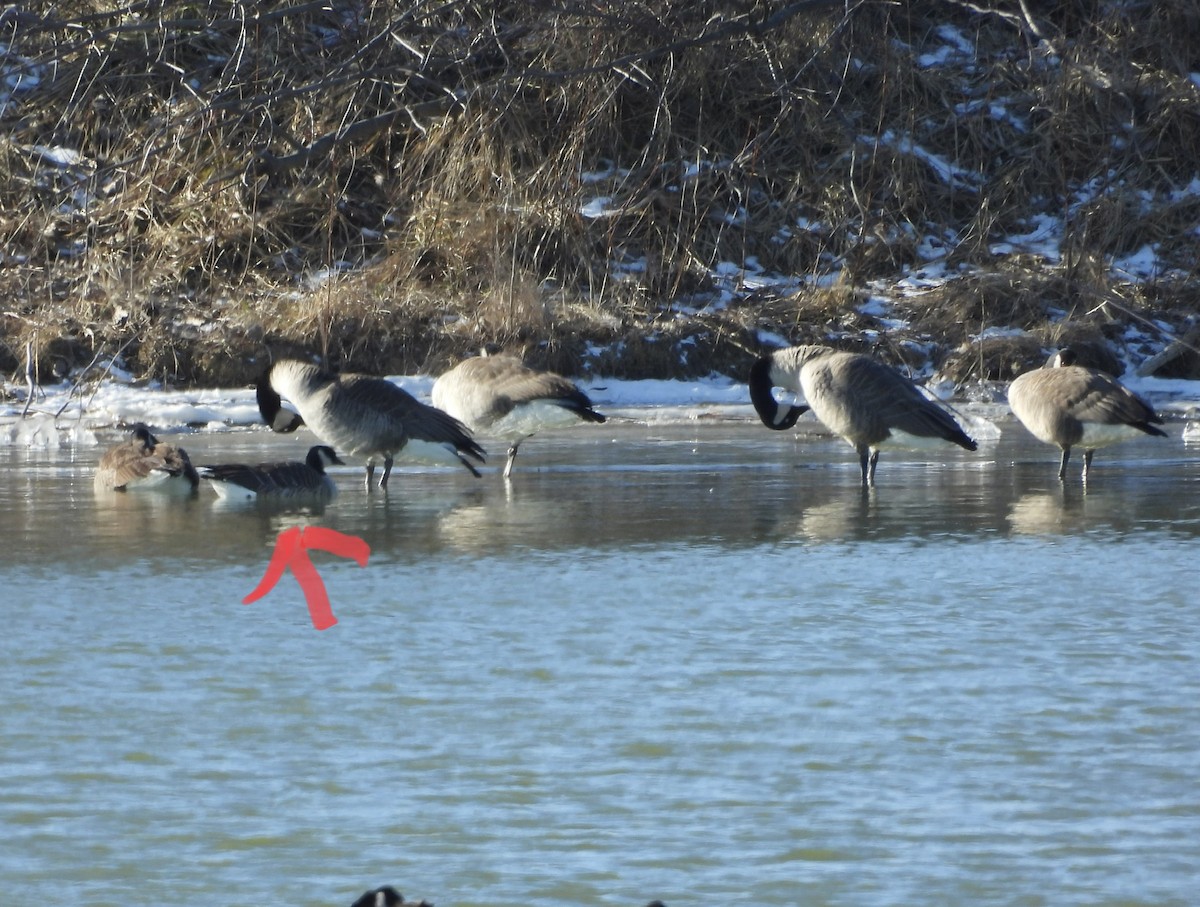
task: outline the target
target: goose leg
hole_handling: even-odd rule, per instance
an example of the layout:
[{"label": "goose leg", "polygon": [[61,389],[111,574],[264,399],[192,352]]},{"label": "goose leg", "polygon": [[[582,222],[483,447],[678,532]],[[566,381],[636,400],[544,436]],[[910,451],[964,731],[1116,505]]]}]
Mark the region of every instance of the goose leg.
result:
[{"label": "goose leg", "polygon": [[508,448],[506,465],[502,476],[506,479],[510,477],[513,466],[519,445],[520,442],[517,442]]},{"label": "goose leg", "polygon": [[372,483],[374,471],[374,464],[373,460],[368,460],[365,469],[365,480],[366,488],[368,492],[372,489]]},{"label": "goose leg", "polygon": [[871,452],[869,463],[869,468],[867,478],[867,484],[872,487],[875,485],[875,473],[877,464],[879,457],[879,451],[876,449]]},{"label": "goose leg", "polygon": [[1059,469],[1058,476],[1060,480],[1064,480],[1066,475],[1066,470],[1070,455],[1070,446],[1064,446]]},{"label": "goose leg", "polygon": [[873,465],[871,462],[871,452],[867,446],[861,446],[857,448],[859,454],[862,486],[867,487],[872,483],[873,471]]},{"label": "goose leg", "polygon": [[389,455],[384,458],[384,470],[380,480],[379,487],[383,489],[386,489],[394,461],[393,457]]},{"label": "goose leg", "polygon": [[1094,451],[1089,449],[1090,450],[1085,450],[1084,458],[1084,462],[1082,474],[1082,478],[1086,482],[1091,465]]}]

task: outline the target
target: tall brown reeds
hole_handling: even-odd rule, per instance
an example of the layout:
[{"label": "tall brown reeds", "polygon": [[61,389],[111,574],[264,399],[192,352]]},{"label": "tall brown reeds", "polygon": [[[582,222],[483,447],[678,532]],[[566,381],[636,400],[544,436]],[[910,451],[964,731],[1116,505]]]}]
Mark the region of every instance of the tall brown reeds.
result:
[{"label": "tall brown reeds", "polygon": [[[1200,12],[1195,4],[956,2],[693,0],[483,2],[136,0],[63,4],[42,0],[0,13],[0,204],[0,292],[0,368],[16,370],[33,341],[48,371],[120,351],[134,372],[180,381],[237,382],[251,375],[264,354],[304,350],[365,371],[438,369],[469,348],[500,342],[555,368],[666,375],[741,368],[763,327],[793,339],[884,329],[857,309],[926,257],[931,237],[966,279],[903,302],[912,335],[952,348],[997,323],[1047,331],[1066,320],[1093,326],[1160,313],[1185,318],[1188,281],[1197,275],[1195,149],[1200,146]],[[998,252],[996,243],[1054,215],[1066,228],[1060,256]],[[1151,244],[1167,272],[1157,282],[1122,283],[1106,263]],[[719,276],[718,265],[795,278],[774,288]]]}]

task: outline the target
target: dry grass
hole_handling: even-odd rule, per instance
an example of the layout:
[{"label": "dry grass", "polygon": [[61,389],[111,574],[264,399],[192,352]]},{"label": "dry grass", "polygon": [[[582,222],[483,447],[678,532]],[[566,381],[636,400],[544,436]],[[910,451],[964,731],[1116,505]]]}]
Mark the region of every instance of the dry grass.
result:
[{"label": "dry grass", "polygon": [[[241,383],[270,355],[304,350],[364,371],[435,370],[488,342],[557,368],[629,376],[739,372],[756,350],[759,328],[800,342],[834,333],[904,361],[915,341],[931,341],[968,376],[1010,374],[1013,350],[981,357],[970,340],[988,326],[1023,326],[1046,344],[1079,328],[1112,340],[1120,324],[1154,314],[1180,325],[1190,313],[1184,289],[1200,268],[1194,231],[1200,198],[1177,192],[1194,178],[1200,137],[1200,94],[1189,80],[1200,35],[1197,5],[1082,1],[1038,6],[1032,25],[1006,4],[682,2],[405,3],[364,0],[328,5],[168,0],[64,5],[43,0],[10,8],[0,16],[0,66],[10,87],[0,139],[0,369],[20,369],[31,344],[42,376],[118,352],[134,372],[178,382]],[[945,261],[970,276],[904,305],[912,336],[878,339],[880,325],[857,312],[870,282],[889,282],[920,261],[922,239],[949,236]],[[720,308],[687,303],[715,290],[712,270],[719,262],[753,263],[770,274],[840,276],[835,287],[777,294],[743,286]],[[991,246],[1046,211],[1067,215],[1062,261],[994,255]],[[1176,276],[1159,284],[1131,284],[1109,274],[1108,262],[1151,243]],[[972,42],[975,51],[923,58],[953,44],[938,34],[948,24]],[[584,201],[610,196],[612,216],[583,217]]]}]

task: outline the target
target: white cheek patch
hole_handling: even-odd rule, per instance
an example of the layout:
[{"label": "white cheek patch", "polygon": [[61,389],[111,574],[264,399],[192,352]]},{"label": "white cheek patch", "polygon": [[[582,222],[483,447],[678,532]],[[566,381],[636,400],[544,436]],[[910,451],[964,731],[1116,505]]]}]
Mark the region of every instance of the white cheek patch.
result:
[{"label": "white cheek patch", "polygon": [[772,395],[778,407],[772,418],[773,425],[778,425],[786,421],[793,407],[806,405],[804,399],[797,394],[777,386],[773,391]]}]

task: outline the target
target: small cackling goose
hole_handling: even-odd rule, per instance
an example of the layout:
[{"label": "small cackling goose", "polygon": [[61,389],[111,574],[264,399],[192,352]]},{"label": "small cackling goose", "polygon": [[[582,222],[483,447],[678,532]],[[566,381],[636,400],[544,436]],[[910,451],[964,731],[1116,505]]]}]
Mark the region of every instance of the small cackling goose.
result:
[{"label": "small cackling goose", "polygon": [[211,482],[213,488],[221,498],[238,499],[251,499],[257,497],[276,499],[309,498],[328,500],[337,495],[337,486],[324,470],[329,465],[342,465],[342,461],[330,446],[317,445],[310,448],[304,462],[295,461],[264,463],[256,465],[226,464],[201,466],[200,477]]},{"label": "small cackling goose", "polygon": [[486,355],[465,360],[439,377],[433,386],[431,394],[433,403],[477,432],[492,435],[509,443],[503,477],[509,478],[520,443],[541,430],[570,426],[579,422],[605,423],[606,417],[595,410],[589,397],[568,379],[556,373],[529,368],[516,357],[505,355]]},{"label": "small cackling goose", "polygon": [[[840,351],[817,344],[781,349],[760,358],[751,369],[749,386],[752,403],[765,426],[780,431],[791,427],[810,406],[817,418],[830,430],[851,444],[859,454],[863,486],[872,486],[881,446],[920,447],[931,441],[948,441],[974,452],[976,445],[947,410],[923,394],[915,384],[888,366],[865,355]],[[779,386],[803,397],[806,405],[781,406],[772,392]]]},{"label": "small cackling goose", "polygon": [[[464,425],[441,410],[425,404],[386,379],[358,374],[335,375],[316,366],[296,360],[283,360],[273,365],[257,383],[257,401],[262,418],[276,432],[291,432],[304,423],[322,440],[346,454],[366,457],[366,483],[370,488],[376,458],[382,458],[384,469],[378,486],[386,488],[395,457],[400,451],[420,455],[432,455],[444,463],[452,457],[478,477],[479,473],[470,460],[484,463],[485,453]],[[299,413],[283,408],[281,395],[291,401]]]},{"label": "small cackling goose", "polygon": [[101,491],[124,491],[138,489],[153,489],[162,491],[191,493],[198,486],[199,477],[186,452],[175,445],[159,442],[144,423],[137,423],[132,428],[130,438],[106,451],[99,461],[94,479],[94,489]]},{"label": "small cackling goose", "polygon": [[1086,482],[1095,449],[1142,435],[1166,437],[1166,432],[1156,427],[1162,420],[1148,403],[1102,371],[1077,365],[1075,352],[1066,347],[1052,355],[1045,366],[1019,375],[1008,387],[1008,401],[1013,413],[1031,434],[1044,443],[1059,446],[1062,452],[1058,477],[1064,480],[1072,446],[1085,447],[1082,476]]}]

